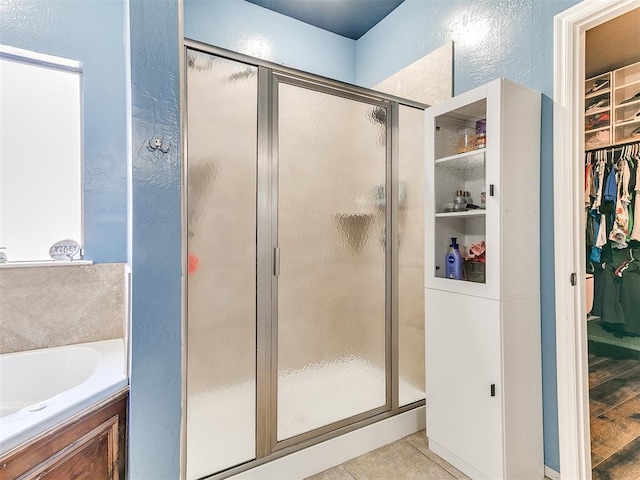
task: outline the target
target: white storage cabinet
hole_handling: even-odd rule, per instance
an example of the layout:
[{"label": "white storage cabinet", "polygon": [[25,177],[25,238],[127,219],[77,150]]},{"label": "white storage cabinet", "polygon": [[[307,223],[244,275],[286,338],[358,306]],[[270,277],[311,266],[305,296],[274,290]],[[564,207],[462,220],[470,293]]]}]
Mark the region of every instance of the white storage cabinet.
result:
[{"label": "white storage cabinet", "polygon": [[[504,79],[499,79],[426,110],[425,288],[426,382],[427,435],[433,451],[474,479],[544,479],[542,427],[539,243],[540,94]],[[457,237],[462,256],[468,256],[470,246],[482,240],[486,242],[484,278],[476,276],[471,280],[445,279],[445,257],[451,237]],[[486,147],[457,154],[464,132],[474,131],[478,120],[486,120]],[[486,208],[450,212],[450,203],[458,190],[468,191],[475,205],[480,205],[481,190],[486,190]]]}]

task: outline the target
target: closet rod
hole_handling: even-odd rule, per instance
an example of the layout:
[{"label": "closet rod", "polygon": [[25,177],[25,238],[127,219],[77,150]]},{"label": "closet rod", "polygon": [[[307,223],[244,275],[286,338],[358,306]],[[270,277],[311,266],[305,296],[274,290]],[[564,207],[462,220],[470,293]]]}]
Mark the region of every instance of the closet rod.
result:
[{"label": "closet rod", "polygon": [[632,145],[640,144],[640,140],[636,141],[630,142],[624,144],[614,145],[616,146],[602,147],[598,147],[589,149],[585,149],[585,153],[587,153],[600,150],[606,150],[615,152],[629,146],[634,146]]}]

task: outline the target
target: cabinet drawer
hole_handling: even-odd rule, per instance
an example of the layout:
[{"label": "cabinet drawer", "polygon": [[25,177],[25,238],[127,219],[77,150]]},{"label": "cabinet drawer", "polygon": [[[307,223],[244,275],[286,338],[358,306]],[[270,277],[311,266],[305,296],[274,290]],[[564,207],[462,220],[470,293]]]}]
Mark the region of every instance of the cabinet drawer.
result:
[{"label": "cabinet drawer", "polygon": [[123,391],[46,432],[0,458],[0,480],[69,480],[125,480],[126,450],[125,445],[126,437],[127,392]]},{"label": "cabinet drawer", "polygon": [[118,454],[118,415],[115,415],[105,422],[65,448],[20,477],[19,480],[118,480],[117,458]]}]

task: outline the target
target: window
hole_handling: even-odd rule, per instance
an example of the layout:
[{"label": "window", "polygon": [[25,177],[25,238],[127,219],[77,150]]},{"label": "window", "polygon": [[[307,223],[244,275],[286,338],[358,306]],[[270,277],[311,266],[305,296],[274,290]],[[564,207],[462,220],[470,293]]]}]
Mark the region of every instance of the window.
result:
[{"label": "window", "polygon": [[4,247],[9,261],[33,261],[49,259],[49,247],[57,241],[71,238],[82,245],[82,102],[81,97],[82,63],[26,51],[0,45],[0,247]]}]

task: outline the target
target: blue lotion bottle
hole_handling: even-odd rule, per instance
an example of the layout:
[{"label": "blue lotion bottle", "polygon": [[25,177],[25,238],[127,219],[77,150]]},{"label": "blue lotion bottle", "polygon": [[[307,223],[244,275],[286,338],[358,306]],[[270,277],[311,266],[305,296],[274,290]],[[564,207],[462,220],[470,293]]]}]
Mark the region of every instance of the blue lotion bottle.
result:
[{"label": "blue lotion bottle", "polygon": [[462,280],[463,278],[463,261],[462,256],[459,250],[456,237],[451,237],[451,243],[448,249],[445,260],[446,270],[446,278]]}]

